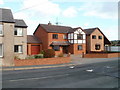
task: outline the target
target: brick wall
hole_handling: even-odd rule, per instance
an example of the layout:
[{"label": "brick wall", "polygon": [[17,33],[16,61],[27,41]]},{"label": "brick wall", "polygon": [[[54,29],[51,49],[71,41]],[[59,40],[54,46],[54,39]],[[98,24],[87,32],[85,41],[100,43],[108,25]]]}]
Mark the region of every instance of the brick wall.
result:
[{"label": "brick wall", "polygon": [[91,53],[93,54],[86,54],[85,53],[84,58],[107,58],[120,57],[120,53],[98,53],[100,54],[96,53],[95,54]]},{"label": "brick wall", "polygon": [[55,58],[46,58],[38,59],[34,59],[28,60],[30,59],[26,60],[14,60],[15,64],[15,66],[21,66],[34,65],[44,65],[57,64],[69,63],[70,61],[70,57],[57,57]]},{"label": "brick wall", "polygon": [[[73,44],[68,47],[68,51],[72,54],[82,54],[82,52],[86,53],[86,45],[84,44]],[[78,50],[78,45],[82,45],[82,50]]]},{"label": "brick wall", "polygon": [[34,34],[41,42],[42,40],[42,50],[48,49],[48,34],[45,29],[40,26],[39,25],[35,33]]}]

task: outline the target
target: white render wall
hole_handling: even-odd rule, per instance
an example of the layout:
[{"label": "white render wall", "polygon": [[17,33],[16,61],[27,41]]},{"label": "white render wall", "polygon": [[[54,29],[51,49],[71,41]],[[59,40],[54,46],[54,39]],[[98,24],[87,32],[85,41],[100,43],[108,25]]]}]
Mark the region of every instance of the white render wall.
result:
[{"label": "white render wall", "polygon": [[[77,43],[86,43],[86,34],[80,29],[77,30],[73,33],[69,33],[68,35],[68,39],[70,43],[74,43],[72,42]],[[83,34],[83,40],[77,40],[77,34]],[[71,39],[76,39],[74,41]],[[74,38],[73,36],[74,34]]]}]

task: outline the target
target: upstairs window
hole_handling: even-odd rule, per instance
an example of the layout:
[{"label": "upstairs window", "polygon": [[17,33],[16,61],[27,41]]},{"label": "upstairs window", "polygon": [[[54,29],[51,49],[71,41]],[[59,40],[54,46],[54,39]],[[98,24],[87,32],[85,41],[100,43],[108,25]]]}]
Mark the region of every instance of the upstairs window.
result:
[{"label": "upstairs window", "polygon": [[54,45],[53,48],[55,51],[60,51],[60,47],[58,45]]},{"label": "upstairs window", "polygon": [[58,39],[58,34],[53,34],[53,39]]},{"label": "upstairs window", "polygon": [[83,39],[83,35],[81,34],[77,34],[77,39]]},{"label": "upstairs window", "polygon": [[3,57],[3,46],[4,45],[0,44],[0,57]]},{"label": "upstairs window", "polygon": [[99,39],[102,39],[102,36],[98,36]]},{"label": "upstairs window", "polygon": [[14,52],[21,53],[23,52],[23,50],[22,47],[23,49],[22,45],[14,45]]},{"label": "upstairs window", "polygon": [[96,39],[96,35],[92,35],[92,39]]},{"label": "upstairs window", "polygon": [[22,28],[15,28],[14,33],[15,36],[23,36],[23,32]]},{"label": "upstairs window", "polygon": [[4,25],[0,24],[0,35],[3,35],[3,26]]},{"label": "upstairs window", "polygon": [[63,39],[67,39],[67,35],[65,35],[67,34],[63,35]]},{"label": "upstairs window", "polygon": [[82,45],[78,45],[78,50],[82,50]]}]

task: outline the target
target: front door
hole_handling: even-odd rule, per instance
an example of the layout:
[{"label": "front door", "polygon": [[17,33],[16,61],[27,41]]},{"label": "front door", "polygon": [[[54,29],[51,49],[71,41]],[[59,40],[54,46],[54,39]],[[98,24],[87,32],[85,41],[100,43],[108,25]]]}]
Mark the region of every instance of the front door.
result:
[{"label": "front door", "polygon": [[63,46],[63,52],[64,54],[68,54],[68,46]]}]

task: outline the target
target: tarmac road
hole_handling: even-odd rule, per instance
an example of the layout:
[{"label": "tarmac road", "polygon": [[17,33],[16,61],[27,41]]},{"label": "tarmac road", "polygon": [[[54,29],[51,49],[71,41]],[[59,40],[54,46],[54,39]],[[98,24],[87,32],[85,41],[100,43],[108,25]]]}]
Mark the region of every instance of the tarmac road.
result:
[{"label": "tarmac road", "polygon": [[119,78],[118,73],[118,61],[116,60],[111,61],[110,59],[110,61],[102,62],[91,63],[82,65],[70,66],[59,67],[51,68],[36,69],[28,70],[4,71],[3,72],[3,77],[2,82],[3,88],[118,88],[118,82]]}]

